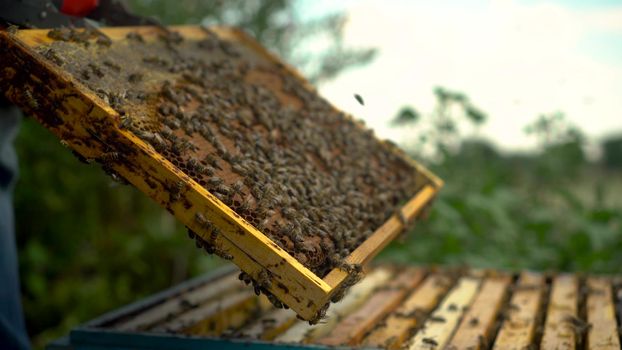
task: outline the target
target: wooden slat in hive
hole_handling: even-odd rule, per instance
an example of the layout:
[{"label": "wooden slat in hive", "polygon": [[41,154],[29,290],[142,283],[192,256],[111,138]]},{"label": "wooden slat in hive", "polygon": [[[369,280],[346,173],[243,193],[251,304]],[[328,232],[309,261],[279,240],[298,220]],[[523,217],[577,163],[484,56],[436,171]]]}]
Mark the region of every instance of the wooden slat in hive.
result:
[{"label": "wooden slat in hive", "polygon": [[534,338],[538,316],[540,309],[545,283],[544,277],[540,274],[529,272],[522,272],[510,301],[509,310],[502,324],[494,344],[494,349],[499,350],[512,349],[521,350],[526,348],[532,344]]},{"label": "wooden slat in hive", "polygon": [[500,311],[507,293],[507,287],[510,285],[511,279],[508,275],[503,277],[497,277],[487,278],[484,282],[480,290],[462,320],[449,344],[448,349],[470,349],[475,350],[488,348],[496,319]]},{"label": "wooden slat in hive", "polygon": [[[127,120],[155,125],[155,129],[162,128],[157,118],[139,116],[135,121],[134,116],[147,111],[153,112],[158,105],[149,105],[161,97],[149,98],[146,105],[132,105],[124,117],[112,107],[111,100],[97,89],[90,91],[75,75],[100,76],[107,67],[84,66],[85,70],[69,73],[58,60],[58,51],[52,52],[46,47],[52,43],[47,30],[27,30],[15,34],[0,32],[0,40],[7,49],[1,52],[2,61],[7,63],[0,72],[0,82],[5,95],[28,113],[33,114],[68,145],[85,159],[101,163],[109,173],[128,181],[164,207],[196,234],[201,245],[230,259],[257,282],[267,273],[272,283],[265,283],[262,288],[288,305],[305,319],[313,319],[352,274],[347,269],[333,268],[323,279],[286,250],[260,230],[225,204],[222,199],[206,189],[205,180],[188,170],[189,158],[174,159],[159,151],[164,141],[150,130],[137,133],[123,126]],[[420,215],[443,182],[417,164],[405,158],[410,165],[419,184],[418,193],[404,204],[400,215],[393,215],[377,229],[344,260],[349,264],[366,263],[406,227],[401,216],[409,221]],[[215,28],[209,31],[196,27],[181,27],[172,29],[187,40],[196,42],[217,37],[228,45],[237,47],[272,65],[268,73],[260,71],[249,73],[248,80],[243,83],[265,85],[281,98],[284,93],[275,76],[292,76],[308,90],[304,94],[316,94],[297,74],[244,34],[229,28]],[[170,49],[176,44],[161,29],[150,27],[132,28],[105,28],[100,31],[110,38],[112,48],[130,33],[142,36],[148,43],[164,36]],[[144,81],[151,83],[162,80],[185,81],[174,76],[173,71],[161,73],[155,68],[145,72]],[[194,160],[201,159],[214,150],[206,142],[194,134],[193,141],[198,148]],[[119,75],[107,72],[100,77],[114,84],[126,81]],[[107,46],[91,44],[88,50],[94,50],[97,58],[104,54]],[[117,58],[134,69],[130,55]],[[206,220],[219,229],[217,235],[206,224]],[[142,44],[133,43],[136,54]],[[393,150],[392,154],[402,158],[404,154]],[[119,69],[121,64],[113,62],[110,66]],[[85,60],[84,55],[77,54],[72,57]],[[379,143],[379,147],[390,147],[384,143]]]},{"label": "wooden slat in hive", "polygon": [[428,314],[435,308],[441,298],[451,286],[450,279],[446,276],[439,273],[434,273],[426,278],[422,284],[407,298],[397,310],[390,315],[383,324],[381,324],[375,329],[362,341],[362,345],[380,347],[390,349],[398,349],[410,336],[412,331],[424,318]]},{"label": "wooden slat in hive", "polygon": [[220,335],[222,332],[231,327],[238,327],[248,321],[251,316],[260,310],[260,299],[255,296],[251,290],[243,289],[231,294],[223,295],[218,299],[185,312],[169,321],[159,324],[150,330],[160,332],[179,333],[208,336]]},{"label": "wooden slat in hive", "polygon": [[410,350],[421,349],[444,349],[451,337],[458,323],[471,303],[480,285],[481,280],[467,277],[463,277],[458,280],[457,285],[449,293],[440,305],[425,322],[422,329],[417,332],[408,347]]},{"label": "wooden slat in hive", "polygon": [[296,321],[296,316],[291,310],[281,309],[275,309],[261,315],[257,320],[239,330],[237,333],[239,337],[244,338],[267,340],[271,340],[291,327]]},{"label": "wooden slat in hive", "polygon": [[588,331],[587,340],[587,348],[591,350],[616,350],[620,349],[620,341],[614,309],[611,280],[604,278],[591,277],[587,279],[587,321],[590,327]]},{"label": "wooden slat in hive", "polygon": [[403,300],[409,292],[419,284],[423,278],[425,273],[422,269],[410,269],[400,271],[397,276],[384,287],[375,293],[356,311],[348,315],[337,324],[337,325],[330,333],[314,342],[320,344],[333,346],[344,345],[357,345],[367,332],[368,332],[388,314],[396,308]]},{"label": "wooden slat in hive", "polygon": [[190,308],[194,308],[222,295],[234,289],[241,289],[243,285],[241,281],[233,274],[229,274],[211,283],[202,285],[179,296],[172,298],[150,308],[132,317],[122,320],[113,325],[115,329],[123,331],[137,331],[146,329],[158,323],[174,317],[186,311]]},{"label": "wooden slat in hive", "polygon": [[310,325],[305,322],[299,321],[285,332],[274,339],[275,342],[288,343],[312,342],[313,340],[326,334],[332,330],[340,319],[354,310],[362,304],[371,294],[376,289],[382,286],[393,274],[392,270],[384,268],[376,268],[367,275],[364,279],[349,290],[347,295],[340,301],[336,303],[328,310],[322,324]]},{"label": "wooden slat in hive", "polygon": [[575,349],[577,338],[575,334],[576,331],[573,325],[574,322],[583,322],[578,320],[578,278],[574,275],[566,274],[556,276],[553,280],[551,292],[546,316],[544,332],[540,347],[543,349]]}]

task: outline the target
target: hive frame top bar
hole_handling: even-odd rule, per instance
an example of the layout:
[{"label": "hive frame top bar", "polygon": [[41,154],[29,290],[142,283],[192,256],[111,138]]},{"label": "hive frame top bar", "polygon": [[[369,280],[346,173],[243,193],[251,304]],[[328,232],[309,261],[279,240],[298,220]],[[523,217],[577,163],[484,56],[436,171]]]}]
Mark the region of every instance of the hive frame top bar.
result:
[{"label": "hive frame top bar", "polygon": [[[336,268],[322,278],[315,274],[156,151],[153,147],[129,131],[119,127],[121,117],[106,102],[64,70],[51,63],[34,49],[38,46],[51,43],[47,29],[21,30],[16,33],[0,32],[0,39],[3,49],[0,53],[0,60],[7,63],[0,69],[0,90],[5,92],[7,98],[35,117],[82,157],[99,161],[112,148],[125,151],[123,159],[106,166],[163,206],[185,225],[203,238],[209,237],[209,232],[195,220],[195,213],[204,213],[214,225],[221,228],[221,234],[214,241],[231,256],[233,262],[254,279],[268,271],[273,281],[267,290],[305,319],[312,320],[344,283],[355,273]],[[441,180],[394,148],[412,165],[424,186],[402,208],[400,213],[391,217],[349,255],[345,262],[351,264],[366,264],[405,228],[406,222],[417,218],[429,204],[443,184]],[[242,31],[226,27],[209,28],[220,38],[249,48],[260,56],[280,66],[303,83],[306,88],[314,90],[295,70],[283,63]],[[162,29],[155,27],[128,27],[124,28],[105,28],[99,29],[113,41],[123,39],[130,32],[138,32],[148,40],[162,33]],[[205,29],[195,26],[170,27],[189,40],[198,40],[209,35]],[[181,200],[171,200],[168,190],[172,184],[183,184],[180,194]]]}]

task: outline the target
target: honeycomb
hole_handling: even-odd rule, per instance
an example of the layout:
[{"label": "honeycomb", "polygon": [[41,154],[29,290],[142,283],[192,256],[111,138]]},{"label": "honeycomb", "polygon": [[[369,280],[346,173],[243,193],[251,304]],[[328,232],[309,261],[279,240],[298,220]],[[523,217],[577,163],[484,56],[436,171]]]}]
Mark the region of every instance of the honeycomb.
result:
[{"label": "honeycomb", "polygon": [[[77,31],[65,28],[51,30],[47,35],[56,41],[36,48],[41,54],[93,91],[120,115],[119,127],[127,130],[151,145],[154,149],[317,275],[322,277],[333,268],[342,266],[343,260],[391,216],[425,184],[416,183],[415,168],[391,146],[378,140],[362,123],[337,110],[286,67],[237,42],[221,38],[207,28],[205,37],[197,40],[184,38],[175,31],[163,28],[157,38],[145,38],[137,32],[131,32],[122,40],[111,40],[98,30]],[[212,242],[220,233],[218,228],[198,213],[195,219],[212,233],[210,239],[205,240],[189,232],[199,247],[228,259]],[[167,186],[171,202],[179,200],[184,183],[172,183]],[[123,151],[113,150],[105,157],[113,161],[123,157]]]}]

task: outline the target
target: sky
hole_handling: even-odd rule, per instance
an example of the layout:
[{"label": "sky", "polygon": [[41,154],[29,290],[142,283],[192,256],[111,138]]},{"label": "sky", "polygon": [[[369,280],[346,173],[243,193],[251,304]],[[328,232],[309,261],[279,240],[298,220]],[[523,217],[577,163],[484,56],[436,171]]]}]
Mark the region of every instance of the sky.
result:
[{"label": "sky", "polygon": [[[568,120],[582,128],[593,141],[622,130],[622,1],[553,1],[517,0],[471,1],[344,0],[340,1],[321,0],[305,3],[304,10],[308,17],[342,11],[348,15],[344,40],[351,47],[376,47],[380,51],[373,62],[363,67],[348,70],[335,79],[320,86],[320,93],[338,107],[365,121],[379,136],[401,142],[412,136],[413,130],[401,130],[389,127],[388,122],[402,106],[411,105],[424,114],[431,112],[434,106],[433,87],[440,86],[465,93],[475,105],[488,114],[489,120],[477,134],[493,141],[504,151],[531,150],[536,144],[535,139],[525,134],[524,127],[542,113],[563,112]],[[356,92],[365,98],[365,106],[360,106],[353,96]]]}]

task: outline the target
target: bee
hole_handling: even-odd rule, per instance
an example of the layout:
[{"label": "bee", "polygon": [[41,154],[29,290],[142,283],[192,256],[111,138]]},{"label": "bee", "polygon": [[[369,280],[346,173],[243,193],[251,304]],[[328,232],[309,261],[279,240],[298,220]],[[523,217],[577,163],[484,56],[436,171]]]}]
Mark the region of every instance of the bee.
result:
[{"label": "bee", "polygon": [[195,246],[200,249],[204,248],[203,247],[203,241],[199,238],[197,237],[195,240]]},{"label": "bee", "polygon": [[469,320],[469,325],[473,327],[477,326],[479,323],[479,319],[476,317],[474,317]]},{"label": "bee", "polygon": [[326,312],[328,308],[329,304],[327,303],[326,305],[321,308],[311,320],[309,320],[309,324],[312,325],[316,324],[326,317]]},{"label": "bee", "polygon": [[190,170],[198,170],[196,171],[202,170],[201,165],[196,159],[192,158],[187,162],[187,165]]},{"label": "bee", "polygon": [[268,300],[272,303],[274,307],[280,309],[284,308],[284,306],[281,301],[276,298],[275,296],[270,293],[267,293]]},{"label": "bee", "polygon": [[103,64],[116,72],[120,72],[121,71],[121,67],[117,64],[109,60],[105,60],[104,59]]},{"label": "bee", "polygon": [[35,99],[30,90],[24,90],[24,94],[26,101],[28,105],[31,109],[37,109],[39,108],[39,104],[37,100]]},{"label": "bee", "polygon": [[144,43],[144,39],[141,34],[140,34],[137,32],[129,32],[126,36],[126,38],[132,40],[137,41],[141,43]]},{"label": "bee", "polygon": [[197,235],[195,234],[197,233],[193,233],[195,232],[189,229],[187,229],[187,233],[189,238],[191,239],[195,239]]},{"label": "bee", "polygon": [[203,166],[202,174],[208,176],[213,176],[215,172],[215,169],[213,167],[209,166]]},{"label": "bee", "polygon": [[583,334],[592,327],[592,325],[581,319],[574,316],[568,315],[564,317],[563,321],[571,326],[576,334],[578,335],[582,335]]},{"label": "bee", "polygon": [[174,184],[174,185],[169,187],[169,194],[170,198],[172,201],[176,201],[180,199],[181,197],[181,192],[184,190],[185,186],[184,182],[180,181],[179,181]]},{"label": "bee", "polygon": [[221,234],[220,230],[216,227],[212,226],[212,230],[210,236],[211,241],[214,242],[216,241],[217,237]]},{"label": "bee", "polygon": [[123,115],[121,116],[120,117],[121,121],[119,125],[119,128],[124,129],[131,129],[133,125],[133,121],[131,117],[128,115]]},{"label": "bee", "polygon": [[196,213],[195,214],[195,221],[201,226],[208,229],[211,229],[212,225],[205,217],[202,213],[198,212]]},{"label": "bee", "polygon": [[251,208],[251,204],[248,198],[244,198],[242,202],[240,204],[238,208],[238,210],[242,213],[248,212]]},{"label": "bee", "polygon": [[398,218],[403,227],[404,227],[408,226],[408,220],[401,209],[397,209],[396,211],[395,209],[395,216],[396,214]]},{"label": "bee", "polygon": [[245,176],[247,172],[245,168],[245,167],[240,164],[235,164],[231,166],[233,171],[234,172],[242,176]]},{"label": "bee", "polygon": [[102,70],[96,65],[92,63],[89,63],[88,66],[95,75],[99,78],[105,77],[104,76],[104,74]]},{"label": "bee", "polygon": [[240,180],[237,181],[231,185],[231,189],[234,194],[242,194],[242,189],[243,191],[244,186],[243,182]]},{"label": "bee", "polygon": [[271,286],[271,281],[269,272],[265,270],[261,270],[257,276],[256,280],[258,285],[262,288],[268,290]]},{"label": "bee", "polygon": [[112,45],[112,41],[109,37],[104,34],[100,32],[100,34],[96,40],[96,44],[108,47]]},{"label": "bee", "polygon": [[214,176],[213,176],[208,179],[208,184],[214,187],[221,185],[224,181],[220,177]]},{"label": "bee", "polygon": [[446,321],[447,320],[443,317],[439,316],[430,316],[429,319],[432,322],[436,322],[445,323]]},{"label": "bee", "polygon": [[120,156],[118,152],[104,152],[99,158],[100,161],[105,162],[116,161],[118,160]]},{"label": "bee", "polygon": [[238,276],[238,279],[242,281],[246,284],[250,284],[252,280],[250,276],[246,273],[242,271]]},{"label": "bee", "polygon": [[128,82],[133,83],[137,83],[143,80],[143,74],[141,73],[133,73],[128,76]]},{"label": "bee", "polygon": [[226,260],[232,260],[234,259],[233,255],[229,254],[225,252],[222,252],[218,255],[222,258]]},{"label": "bee", "polygon": [[47,59],[51,61],[58,66],[62,66],[64,64],[63,60],[59,57],[55,50],[51,48],[49,48],[44,51],[43,51],[42,55]]},{"label": "bee", "polygon": [[438,346],[440,344],[437,341],[431,338],[425,337],[427,338],[423,338],[423,343],[431,346],[434,347]]},{"label": "bee", "polygon": [[7,28],[7,32],[12,35],[16,35],[18,33],[19,29],[19,27],[15,25],[9,25]]},{"label": "bee", "polygon": [[449,311],[456,311],[458,310],[458,306],[455,304],[453,303],[449,305],[448,308]]},{"label": "bee", "polygon": [[218,159],[213,156],[212,154],[208,154],[205,158],[205,161],[211,166],[220,170],[222,170],[222,168],[219,163]]}]

